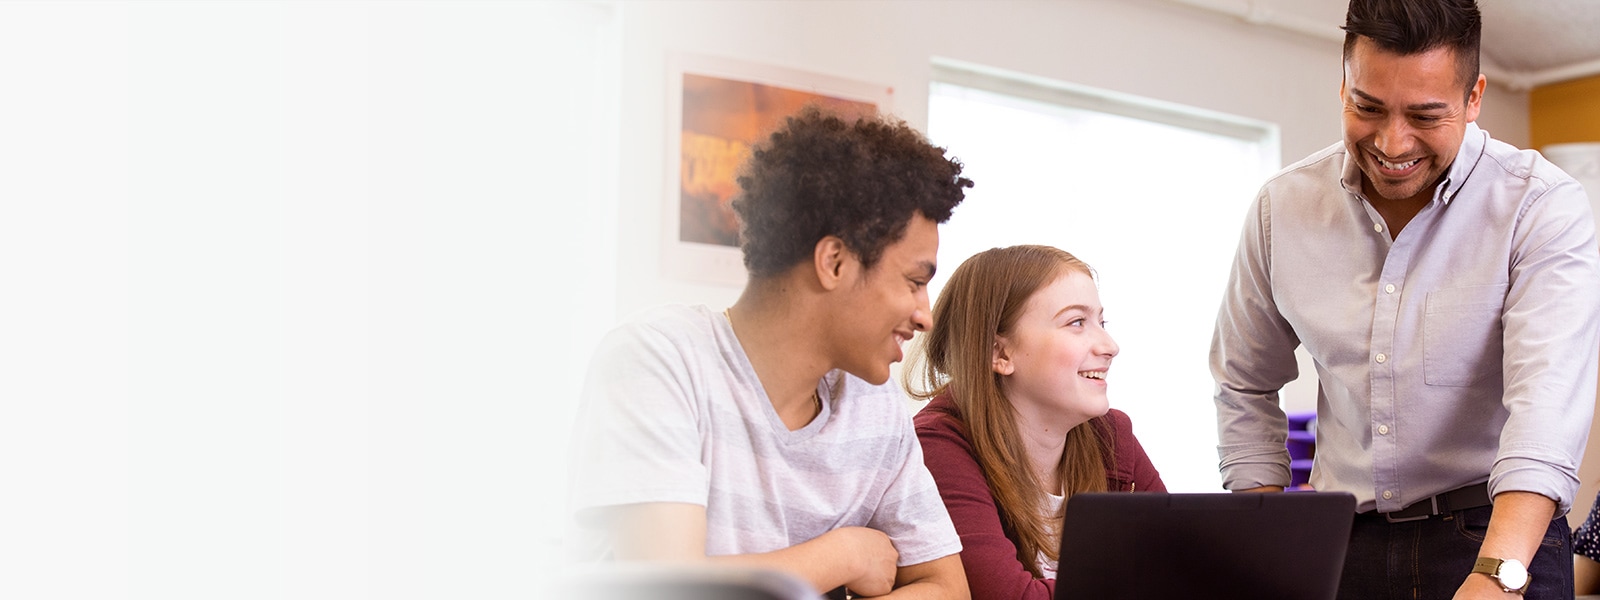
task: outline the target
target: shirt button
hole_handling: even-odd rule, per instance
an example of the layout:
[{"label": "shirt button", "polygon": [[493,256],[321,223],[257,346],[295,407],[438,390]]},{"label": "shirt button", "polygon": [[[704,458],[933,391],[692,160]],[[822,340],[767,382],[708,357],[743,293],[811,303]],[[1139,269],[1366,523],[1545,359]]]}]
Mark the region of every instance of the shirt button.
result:
[{"label": "shirt button", "polygon": [[1386,362],[1387,356],[1383,353],[1378,353],[1375,357],[1376,362],[1381,364]]},{"label": "shirt button", "polygon": [[1393,294],[1396,288],[1393,284],[1387,284],[1384,289],[1385,289],[1386,293]]},{"label": "shirt button", "polygon": [[1382,225],[1378,223],[1374,223],[1373,226],[1375,232],[1380,232],[1380,234],[1383,230],[1383,229]]},{"label": "shirt button", "polygon": [[1382,497],[1387,500],[1392,499],[1393,495],[1392,491],[1387,491],[1387,490],[1382,493]]},{"label": "shirt button", "polygon": [[1389,431],[1388,425],[1380,425],[1377,429],[1380,435],[1386,435]]}]

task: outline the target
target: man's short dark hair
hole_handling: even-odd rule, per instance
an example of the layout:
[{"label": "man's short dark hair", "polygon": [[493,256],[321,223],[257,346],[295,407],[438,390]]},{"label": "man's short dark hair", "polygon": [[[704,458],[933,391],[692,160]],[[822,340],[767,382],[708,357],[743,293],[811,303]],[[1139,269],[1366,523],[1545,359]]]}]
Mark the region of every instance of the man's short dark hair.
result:
[{"label": "man's short dark hair", "polygon": [[1358,36],[1370,39],[1382,50],[1403,56],[1419,54],[1441,47],[1447,47],[1454,51],[1457,61],[1458,78],[1463,82],[1468,94],[1475,85],[1480,71],[1481,18],[1476,0],[1351,0],[1348,7],[1343,55],[1345,61],[1349,61]]},{"label": "man's short dark hair", "polygon": [[756,148],[738,180],[741,192],[731,205],[740,219],[744,262],[753,279],[776,275],[811,257],[816,243],[829,234],[840,238],[868,270],[874,266],[884,248],[902,238],[914,213],[938,223],[946,222],[972,181],[960,176],[963,166],[902,121],[884,117],[867,117],[850,122],[811,105],[786,120],[782,127]]}]

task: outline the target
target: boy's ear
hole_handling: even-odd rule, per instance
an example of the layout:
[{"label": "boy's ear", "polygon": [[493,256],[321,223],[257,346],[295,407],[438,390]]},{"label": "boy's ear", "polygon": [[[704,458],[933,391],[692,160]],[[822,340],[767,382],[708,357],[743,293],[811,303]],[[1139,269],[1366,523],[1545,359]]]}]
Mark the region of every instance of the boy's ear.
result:
[{"label": "boy's ear", "polygon": [[992,364],[992,371],[1003,376],[1011,375],[1015,370],[1015,366],[1009,357],[1009,352],[1003,337],[996,336],[993,347]]},{"label": "boy's ear", "polygon": [[849,263],[853,262],[854,256],[845,245],[842,239],[836,236],[828,235],[818,241],[814,248],[814,267],[819,283],[824,290],[832,290],[837,288],[846,277]]}]

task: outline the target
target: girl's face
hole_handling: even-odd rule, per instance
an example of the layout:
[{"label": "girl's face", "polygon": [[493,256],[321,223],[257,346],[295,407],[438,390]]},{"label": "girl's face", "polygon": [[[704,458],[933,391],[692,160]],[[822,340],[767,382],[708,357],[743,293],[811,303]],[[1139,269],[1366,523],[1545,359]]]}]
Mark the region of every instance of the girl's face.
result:
[{"label": "girl's face", "polygon": [[997,338],[993,367],[1002,377],[1003,389],[1013,406],[1025,416],[1034,416],[1058,423],[1065,417],[1065,426],[1070,427],[1105,414],[1109,408],[1107,396],[1107,375],[1112,360],[1120,349],[1104,327],[1103,311],[1094,280],[1083,272],[1069,269],[1046,287],[1040,288],[1027,302],[1012,331]]}]

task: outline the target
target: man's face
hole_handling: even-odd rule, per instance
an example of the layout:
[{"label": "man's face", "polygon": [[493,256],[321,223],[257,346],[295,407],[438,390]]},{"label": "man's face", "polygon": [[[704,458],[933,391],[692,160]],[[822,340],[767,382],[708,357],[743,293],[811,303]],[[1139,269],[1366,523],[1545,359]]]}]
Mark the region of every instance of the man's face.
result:
[{"label": "man's face", "polygon": [[871,270],[863,271],[857,262],[850,278],[843,282],[831,335],[838,367],[875,385],[888,381],[890,364],[903,359],[902,345],[916,333],[931,328],[931,313],[927,285],[935,273],[938,243],[937,224],[919,214],[914,213],[901,240],[886,247]]},{"label": "man's face", "polygon": [[1462,142],[1467,124],[1477,119],[1485,80],[1479,75],[1469,94],[1464,94],[1465,83],[1458,78],[1455,51],[1441,47],[1420,54],[1403,56],[1379,49],[1369,38],[1359,37],[1345,65],[1341,94],[1343,105],[1343,137],[1348,152],[1362,170],[1366,194],[1390,200],[1412,199],[1427,195],[1451,165]]}]

